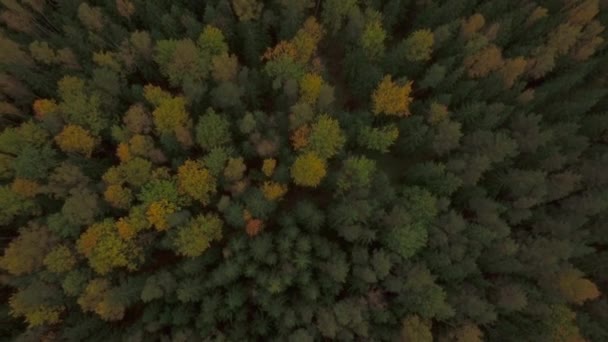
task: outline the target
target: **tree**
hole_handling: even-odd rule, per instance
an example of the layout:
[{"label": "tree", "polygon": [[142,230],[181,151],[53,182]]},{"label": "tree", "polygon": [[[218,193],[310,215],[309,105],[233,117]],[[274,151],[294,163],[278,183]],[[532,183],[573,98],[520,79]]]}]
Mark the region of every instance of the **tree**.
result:
[{"label": "tree", "polygon": [[43,262],[46,254],[52,247],[53,241],[53,237],[47,227],[32,225],[27,227],[22,228],[18,237],[12,241],[4,251],[4,255],[0,259],[0,267],[14,275],[22,275],[31,273],[43,266]]},{"label": "tree", "polygon": [[430,324],[422,320],[417,315],[411,315],[406,317],[403,321],[401,333],[401,341],[406,342],[432,342],[433,340],[430,328]]},{"label": "tree", "polygon": [[173,242],[177,252],[185,256],[191,257],[195,257],[199,256],[210,247],[211,242],[219,240],[222,238],[222,227],[223,223],[219,217],[213,214],[205,214],[190,220],[184,227],[179,228]]},{"label": "tree", "polygon": [[381,127],[374,127],[364,126],[359,133],[358,138],[358,144],[366,148],[384,153],[387,153],[389,149],[396,141],[399,135],[399,129],[393,124]]},{"label": "tree", "polygon": [[370,60],[374,60],[379,58],[383,56],[385,48],[384,41],[386,38],[386,33],[379,18],[374,18],[367,22],[363,31],[361,35],[361,45],[365,52],[367,56]]},{"label": "tree", "polygon": [[317,100],[319,97],[322,85],[323,85],[323,79],[319,75],[307,73],[302,78],[300,81],[300,99],[304,102],[312,105],[316,104]]},{"label": "tree", "polygon": [[310,152],[301,155],[297,157],[290,170],[291,171],[291,175],[296,185],[311,187],[315,187],[319,185],[321,181],[326,175],[326,162],[315,154]]},{"label": "tree", "polygon": [[412,101],[410,94],[412,90],[412,82],[411,81],[401,86],[392,81],[392,77],[390,75],[386,75],[378,85],[372,96],[373,104],[373,111],[375,115],[382,114],[400,116],[410,116],[409,106]]},{"label": "tree", "polygon": [[561,293],[567,301],[580,305],[588,300],[592,300],[600,296],[600,292],[595,284],[587,279],[582,278],[582,272],[572,268],[568,268],[558,274],[558,286]]},{"label": "tree", "polygon": [[160,135],[174,133],[176,129],[188,126],[189,115],[186,110],[185,105],[185,99],[182,97],[176,97],[163,100],[160,103],[152,113],[154,125],[157,131]]},{"label": "tree", "polygon": [[60,301],[61,296],[57,289],[38,280],[21,289],[9,298],[9,304],[11,308],[11,315],[18,317],[24,317],[30,327],[42,326],[46,324],[50,325],[59,323],[61,315],[64,312],[65,308]]},{"label": "tree", "polygon": [[275,170],[277,163],[276,159],[270,158],[266,158],[268,159],[264,159],[262,169],[262,171],[266,177],[271,177],[273,174]]},{"label": "tree", "polygon": [[346,141],[344,134],[341,129],[337,120],[325,114],[320,116],[312,126],[308,141],[307,148],[304,150],[314,153],[321,158],[328,159],[337,154],[343,147]]},{"label": "tree", "polygon": [[53,248],[45,257],[43,262],[46,267],[52,272],[57,273],[62,273],[67,272],[73,269],[76,264],[76,260],[71,251],[66,245],[60,245]]},{"label": "tree", "polygon": [[240,21],[245,21],[258,19],[262,11],[264,4],[259,2],[256,0],[232,0],[234,10]]},{"label": "tree", "polygon": [[270,201],[274,201],[278,200],[282,197],[287,193],[287,186],[279,183],[267,181],[262,184],[262,191],[266,199]]},{"label": "tree", "polygon": [[186,160],[178,169],[178,188],[181,193],[184,193],[193,198],[205,204],[209,203],[211,194],[212,196],[216,191],[216,179],[207,168],[205,168],[201,162],[190,160]]},{"label": "tree", "polygon": [[202,148],[208,151],[221,146],[227,144],[231,141],[230,130],[230,124],[228,120],[211,109],[208,109],[206,113],[200,117],[195,129],[196,131],[196,141]]},{"label": "tree", "polygon": [[107,274],[114,268],[123,267],[130,269],[134,269],[136,265],[138,250],[134,243],[123,240],[118,234],[115,224],[112,220],[108,219],[101,222],[96,223],[88,227],[86,231],[79,237],[76,244],[78,252],[85,256],[88,260],[91,267],[98,273],[102,275]]},{"label": "tree", "polygon": [[480,78],[485,77],[492,72],[500,69],[504,63],[501,50],[496,45],[489,45],[488,47],[484,48],[473,54],[466,57],[462,63],[467,70],[469,77],[476,78]]},{"label": "tree", "polygon": [[376,162],[363,156],[358,156],[354,157],[350,157],[344,161],[341,172],[338,178],[337,183],[338,189],[343,192],[353,189],[365,188],[369,186],[376,171]]},{"label": "tree", "polygon": [[425,61],[430,59],[433,47],[434,41],[434,36],[432,32],[426,28],[422,30],[418,30],[412,33],[405,41],[405,46],[406,52],[405,56],[407,60],[414,62],[419,61]]},{"label": "tree", "polygon": [[70,152],[82,154],[90,158],[94,148],[97,143],[95,138],[86,130],[79,126],[75,125],[66,125],[60,134],[55,137],[55,140],[63,152]]}]

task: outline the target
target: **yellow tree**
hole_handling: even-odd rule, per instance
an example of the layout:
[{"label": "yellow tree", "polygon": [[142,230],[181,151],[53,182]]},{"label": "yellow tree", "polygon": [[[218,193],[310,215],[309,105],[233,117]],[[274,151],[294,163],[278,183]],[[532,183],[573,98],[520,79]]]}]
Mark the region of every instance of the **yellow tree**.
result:
[{"label": "yellow tree", "polygon": [[412,101],[410,94],[412,90],[412,82],[410,81],[401,86],[392,81],[391,75],[386,75],[378,85],[372,96],[373,104],[373,111],[375,115],[382,114],[400,116],[406,116],[410,115],[409,107]]},{"label": "yellow tree", "polygon": [[317,187],[326,174],[326,162],[315,154],[309,152],[297,157],[290,170],[294,183],[297,185],[309,187]]},{"label": "yellow tree", "polygon": [[146,213],[149,222],[159,231],[167,230],[169,227],[169,223],[167,220],[168,216],[176,212],[178,208],[176,205],[172,203],[165,199],[155,201],[150,204]]},{"label": "yellow tree", "polygon": [[95,138],[85,129],[77,125],[68,125],[63,128],[61,133],[54,138],[62,151],[67,152],[79,153],[85,155],[86,157],[90,157],[97,142]]},{"label": "yellow tree", "polygon": [[186,160],[178,169],[178,189],[181,193],[186,194],[204,204],[208,203],[211,195],[213,195],[216,191],[216,179],[211,173],[201,162],[192,160]]},{"label": "yellow tree", "polygon": [[138,257],[139,250],[135,244],[131,242],[127,242],[120,237],[113,221],[109,219],[91,225],[80,237],[77,242],[77,250],[87,258],[91,267],[99,274],[108,274],[112,269],[120,267],[126,267],[129,269],[134,269],[136,265],[135,263]]},{"label": "yellow tree", "polygon": [[276,165],[277,164],[276,159],[270,158],[268,158],[263,161],[262,171],[266,177],[271,177],[274,172]]},{"label": "yellow tree", "polygon": [[320,93],[321,88],[323,84],[323,79],[318,74],[306,73],[300,81],[300,97],[302,101],[313,105],[316,103]]},{"label": "yellow tree", "polygon": [[275,201],[279,199],[284,196],[287,192],[287,186],[283,184],[278,183],[269,181],[266,181],[262,186],[262,191],[265,198],[271,201]]}]

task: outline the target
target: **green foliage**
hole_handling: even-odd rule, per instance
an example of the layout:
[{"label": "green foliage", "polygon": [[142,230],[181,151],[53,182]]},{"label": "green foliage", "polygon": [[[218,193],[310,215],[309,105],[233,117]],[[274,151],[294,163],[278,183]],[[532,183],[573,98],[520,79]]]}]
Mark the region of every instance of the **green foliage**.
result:
[{"label": "green foliage", "polygon": [[189,221],[184,227],[180,228],[174,240],[174,244],[177,252],[185,256],[192,257],[200,256],[210,246],[211,242],[222,238],[222,221],[215,215],[210,214],[199,216]]},{"label": "green foliage", "polygon": [[196,142],[205,150],[209,151],[226,144],[231,141],[230,132],[230,124],[228,120],[211,109],[208,109],[206,113],[202,115],[196,125],[195,132],[196,130]]},{"label": "green foliage", "polygon": [[497,341],[607,341],[608,241],[608,159],[606,3],[598,0],[507,1],[357,0],[77,1],[3,0],[0,21],[0,222],[2,230],[0,336],[15,341]]}]

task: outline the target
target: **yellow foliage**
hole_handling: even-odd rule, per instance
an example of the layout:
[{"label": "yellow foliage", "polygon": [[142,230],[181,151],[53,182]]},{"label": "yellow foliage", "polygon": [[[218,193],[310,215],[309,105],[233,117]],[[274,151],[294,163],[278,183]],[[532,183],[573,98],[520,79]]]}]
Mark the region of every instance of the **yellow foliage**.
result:
[{"label": "yellow foliage", "polygon": [[119,143],[117,147],[116,154],[122,163],[123,162],[129,161],[132,157],[129,148],[128,144],[124,143]]},{"label": "yellow foliage", "polygon": [[323,80],[320,75],[308,73],[301,78],[300,83],[300,98],[305,102],[314,105],[319,97],[320,91],[323,84]]},{"label": "yellow foliage", "polygon": [[274,182],[266,181],[262,186],[262,191],[264,195],[265,198],[271,201],[274,201],[279,199],[284,196],[287,192],[287,187],[286,185]]},{"label": "yellow foliage", "polygon": [[112,220],[108,220],[91,225],[79,238],[76,245],[79,252],[87,257],[90,266],[99,274],[105,274],[117,267],[126,267],[129,269],[135,269],[135,262],[139,255],[140,249],[135,244],[124,241],[118,234],[115,224]]},{"label": "yellow foliage", "polygon": [[271,158],[268,158],[263,161],[262,171],[267,177],[271,177],[274,172],[277,163],[275,159]]},{"label": "yellow foliage", "polygon": [[160,105],[164,101],[171,99],[171,94],[159,87],[149,84],[144,87],[144,97],[151,103],[156,106]]},{"label": "yellow foliage", "polygon": [[190,126],[188,121],[189,117],[185,106],[186,102],[184,97],[174,97],[176,98],[165,99],[160,102],[152,114],[154,123],[157,130],[160,134],[174,133],[177,128]]},{"label": "yellow foliage", "polygon": [[243,219],[246,221],[248,221],[252,219],[252,216],[249,210],[245,209],[243,211]]},{"label": "yellow foliage", "polygon": [[57,103],[53,100],[49,99],[37,99],[33,104],[33,109],[37,118],[42,118],[46,115],[49,114],[54,113],[57,111],[58,107]]},{"label": "yellow foliage", "polygon": [[96,144],[96,139],[85,129],[77,125],[70,125],[65,126],[61,133],[54,138],[62,151],[69,152],[79,153],[84,155],[90,157]]},{"label": "yellow foliage", "polygon": [[216,179],[207,168],[205,168],[201,162],[190,160],[186,160],[178,169],[178,190],[203,203],[206,204],[210,201],[210,196],[216,192]]},{"label": "yellow foliage", "polygon": [[29,198],[33,198],[39,193],[40,185],[35,181],[23,178],[16,177],[11,185],[11,191],[25,197]]},{"label": "yellow foliage", "polygon": [[387,75],[382,80],[372,95],[373,105],[373,112],[377,115],[383,113],[387,115],[406,116],[410,115],[409,107],[412,101],[410,94],[412,90],[412,81],[408,82],[404,85],[400,86],[393,82],[391,76]]},{"label": "yellow foliage", "polygon": [[146,213],[149,222],[159,231],[165,230],[169,228],[169,224],[167,221],[167,217],[177,211],[177,206],[174,204],[164,199],[162,200],[151,203]]},{"label": "yellow foliage", "polygon": [[324,34],[324,32],[320,24],[316,21],[315,17],[311,17],[307,18],[302,27],[296,34],[293,40],[293,42],[297,51],[297,60],[302,63],[307,63],[315,52],[318,44]]},{"label": "yellow foliage", "polygon": [[326,162],[313,153],[307,153],[297,157],[291,168],[291,175],[296,185],[311,187],[315,187],[319,185],[321,181],[326,175]]},{"label": "yellow foliage", "polygon": [[308,147],[311,130],[310,126],[307,124],[299,127],[292,133],[290,139],[295,150],[299,150],[307,146]]},{"label": "yellow foliage", "polygon": [[55,324],[60,322],[60,316],[64,309],[63,306],[42,304],[38,305],[32,304],[27,296],[18,292],[9,298],[9,304],[11,308],[11,315],[15,317],[23,316],[30,327],[40,326],[46,324]]}]

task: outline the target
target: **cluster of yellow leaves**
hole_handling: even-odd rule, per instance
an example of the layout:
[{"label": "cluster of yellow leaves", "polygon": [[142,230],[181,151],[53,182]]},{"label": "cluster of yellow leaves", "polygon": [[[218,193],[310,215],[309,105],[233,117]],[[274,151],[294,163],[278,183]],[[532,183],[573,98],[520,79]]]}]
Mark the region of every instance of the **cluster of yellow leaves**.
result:
[{"label": "cluster of yellow leaves", "polygon": [[306,153],[297,157],[290,170],[295,184],[301,186],[314,187],[318,186],[326,174],[326,162],[315,154],[313,153]]},{"label": "cluster of yellow leaves", "polygon": [[138,255],[138,248],[132,243],[126,243],[119,235],[113,220],[105,220],[105,221],[91,225],[80,237],[77,242],[77,248],[80,253],[87,257],[90,265],[98,274],[105,274],[117,267],[126,267],[130,269],[136,268],[134,262]]},{"label": "cluster of yellow leaves", "polygon": [[387,115],[406,116],[410,115],[409,107],[412,101],[410,94],[412,90],[412,82],[407,82],[405,85],[401,86],[392,81],[391,75],[387,75],[382,80],[372,95],[373,105],[373,112],[377,115],[383,113]]},{"label": "cluster of yellow leaves", "polygon": [[76,264],[76,260],[74,256],[68,247],[64,245],[60,245],[51,250],[50,254],[47,254],[44,260],[44,264],[51,272],[58,273],[63,273],[72,270]]},{"label": "cluster of yellow leaves", "polygon": [[182,193],[184,193],[204,204],[208,203],[210,199],[210,196],[216,192],[216,179],[207,168],[206,169],[200,161],[186,160],[178,169],[178,190]]},{"label": "cluster of yellow leaves", "polygon": [[64,127],[61,133],[54,138],[62,151],[67,152],[79,153],[85,155],[86,157],[90,157],[97,142],[95,138],[85,129],[77,125],[71,125],[71,124]]},{"label": "cluster of yellow leaves", "polygon": [[55,100],[45,99],[37,99],[33,104],[33,109],[37,118],[42,119],[45,115],[49,114],[54,113],[58,110],[58,105]]},{"label": "cluster of yellow leaves", "polygon": [[172,97],[171,94],[163,90],[159,87],[151,85],[146,85],[144,88],[144,97],[156,107],[152,114],[154,124],[158,133],[163,134],[174,133],[177,128],[182,127],[188,127],[192,124],[189,121],[189,115],[186,110],[186,103],[185,98],[180,96],[176,97]]},{"label": "cluster of yellow leaves", "polygon": [[262,171],[266,177],[271,177],[274,172],[275,169],[277,164],[276,160],[272,158],[268,158],[263,161]]},{"label": "cluster of yellow leaves", "polygon": [[167,220],[168,216],[176,212],[178,208],[176,205],[170,202],[165,199],[157,201],[150,204],[146,213],[149,222],[159,231],[165,230],[169,228],[169,224]]},{"label": "cluster of yellow leaves", "polygon": [[305,148],[309,143],[309,139],[311,131],[310,125],[306,124],[301,126],[294,130],[290,138],[293,147],[296,151]]},{"label": "cluster of yellow leaves", "polygon": [[28,179],[16,177],[11,185],[11,191],[24,197],[28,198],[32,198],[36,196],[39,192],[40,188],[40,184],[35,181]]},{"label": "cluster of yellow leaves", "polygon": [[265,198],[271,201],[274,201],[279,199],[284,196],[287,192],[287,186],[279,183],[268,181],[262,185],[262,191],[264,195]]},{"label": "cluster of yellow leaves", "polygon": [[323,80],[321,76],[317,75],[318,74],[306,73],[300,81],[300,97],[302,101],[313,105],[315,104],[319,96],[321,88],[323,84]]}]

